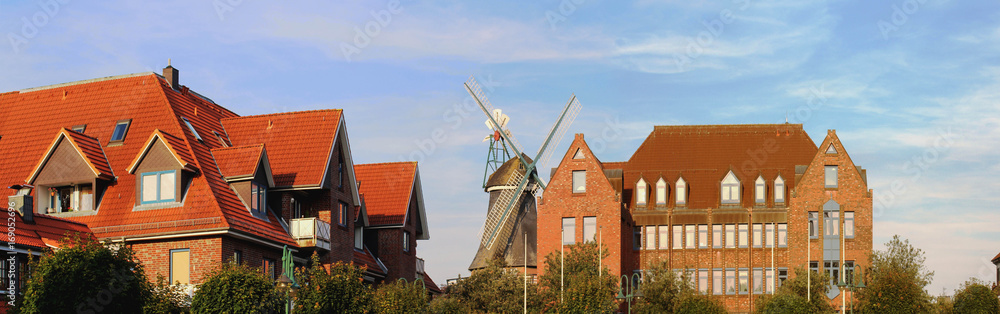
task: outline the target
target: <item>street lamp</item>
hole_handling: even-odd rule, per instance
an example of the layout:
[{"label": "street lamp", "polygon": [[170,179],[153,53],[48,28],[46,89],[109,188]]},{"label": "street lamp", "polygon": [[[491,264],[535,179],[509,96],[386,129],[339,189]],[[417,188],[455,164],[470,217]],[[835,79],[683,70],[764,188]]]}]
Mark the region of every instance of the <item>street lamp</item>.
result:
[{"label": "street lamp", "polygon": [[620,299],[625,300],[628,304],[628,313],[631,313],[631,303],[634,298],[639,298],[643,297],[643,296],[639,282],[640,277],[638,273],[632,275],[632,279],[630,282],[628,275],[622,275],[622,279],[625,283],[620,286],[619,292],[615,299]]},{"label": "street lamp", "polygon": [[285,297],[286,302],[285,305],[285,313],[291,313],[291,297],[298,288],[290,278],[283,272],[276,281],[277,288]]},{"label": "street lamp", "polygon": [[866,286],[863,281],[864,275],[863,277],[863,273],[860,268],[859,270],[858,268],[858,281],[857,285],[852,283],[848,285],[851,293],[851,313],[854,314],[853,310],[854,290],[857,289],[862,289],[866,288]]}]

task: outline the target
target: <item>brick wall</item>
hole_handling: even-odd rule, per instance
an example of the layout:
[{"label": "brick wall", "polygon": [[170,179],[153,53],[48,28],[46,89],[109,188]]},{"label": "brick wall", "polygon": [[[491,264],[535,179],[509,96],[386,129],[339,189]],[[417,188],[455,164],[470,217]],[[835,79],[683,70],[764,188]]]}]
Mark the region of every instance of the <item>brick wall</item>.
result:
[{"label": "brick wall", "polygon": [[[416,218],[418,214],[418,210],[415,196],[410,199],[408,219],[402,228],[396,227],[375,229],[378,238],[377,253],[378,257],[388,269],[387,275],[385,281],[390,282],[399,278],[404,278],[407,280],[413,280],[416,276],[417,241],[416,240]],[[409,250],[404,252],[403,245],[403,231],[409,232]]]}]

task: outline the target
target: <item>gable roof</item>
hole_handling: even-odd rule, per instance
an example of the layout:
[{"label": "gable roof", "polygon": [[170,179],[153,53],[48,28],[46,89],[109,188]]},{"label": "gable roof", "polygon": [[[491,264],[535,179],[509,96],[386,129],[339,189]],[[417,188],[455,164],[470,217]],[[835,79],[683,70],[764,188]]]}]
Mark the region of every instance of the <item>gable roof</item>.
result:
[{"label": "gable roof", "polygon": [[186,170],[196,172],[197,168],[194,159],[191,155],[189,150],[183,149],[175,149],[174,146],[178,146],[178,148],[184,147],[182,139],[160,130],[156,128],[149,137],[139,152],[127,168],[128,173],[133,174],[138,166],[156,142],[160,142],[164,144],[171,153],[178,164]]},{"label": "gable roof", "polygon": [[[662,176],[671,187],[678,177],[683,177],[688,187],[687,206],[691,208],[708,208],[717,206],[720,200],[720,182],[729,171],[733,171],[744,186],[752,186],[755,179],[761,174],[769,183],[780,173],[789,187],[794,187],[795,165],[809,165],[817,151],[817,147],[802,128],[802,124],[750,124],[746,125],[716,125],[656,126],[647,138],[623,166],[623,184],[626,191],[632,190],[640,175],[650,182],[654,182]],[[740,201],[751,205],[753,189],[745,188]]]},{"label": "gable roof", "polygon": [[354,166],[359,189],[365,198],[369,221],[372,226],[403,226],[408,218],[411,198],[416,198],[418,222],[421,232],[417,235],[417,239],[428,239],[429,237],[418,171],[417,162],[392,162],[388,163],[358,164]]},{"label": "gable roof", "polygon": [[48,149],[25,182],[31,184],[39,174],[44,166],[55,151],[62,139],[66,139],[90,167],[95,176],[106,180],[114,178],[114,174],[107,160],[102,147],[97,139],[74,131],[66,128],[62,128],[57,135]]},{"label": "gable roof", "polygon": [[[87,224],[97,237],[104,238],[159,236],[180,236],[194,232],[221,234],[230,233],[280,248],[284,244],[296,246],[275,215],[269,211],[267,221],[252,216],[221,176],[210,150],[223,146],[217,141],[197,141],[181,120],[186,117],[200,134],[224,130],[220,121],[237,115],[182,86],[178,91],[172,88],[156,73],[142,73],[48,86],[0,94],[0,160],[4,160],[5,166],[0,168],[0,181],[16,183],[29,175],[38,159],[46,153],[52,132],[69,126],[87,124],[85,134],[99,144],[107,144],[117,122],[124,119],[132,121],[122,143],[102,148],[110,169],[128,170],[154,139],[163,139],[179,160],[196,170],[184,192],[184,201],[177,207],[135,211],[136,175],[126,172],[116,173],[116,183],[107,186],[99,206],[94,214],[70,217],[71,220]],[[0,197],[12,194],[8,189]]]},{"label": "gable roof", "polygon": [[86,224],[63,219],[43,214],[36,213],[32,215],[32,222],[25,222],[19,213],[14,215],[16,227],[15,232],[15,243],[19,245],[24,246],[41,249],[59,247],[60,241],[66,236],[75,233],[80,233],[85,237],[89,237],[93,238],[93,234]]},{"label": "gable roof", "polygon": [[262,167],[269,185],[273,187],[274,182],[268,159],[266,150],[263,144],[240,146],[221,148],[216,148],[211,150],[219,170],[227,182],[230,181],[253,178],[259,170],[258,168]]},{"label": "gable roof", "polygon": [[378,258],[377,259],[365,245],[363,250],[354,249],[353,254],[352,263],[357,266],[366,268],[366,273],[380,278],[384,278],[389,270]]}]

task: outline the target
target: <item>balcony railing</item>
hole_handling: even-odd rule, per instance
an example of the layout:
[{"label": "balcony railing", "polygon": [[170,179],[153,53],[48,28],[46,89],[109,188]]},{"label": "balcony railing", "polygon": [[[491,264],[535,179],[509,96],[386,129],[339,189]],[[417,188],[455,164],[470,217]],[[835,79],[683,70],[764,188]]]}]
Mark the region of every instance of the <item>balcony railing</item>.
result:
[{"label": "balcony railing", "polygon": [[292,219],[290,225],[291,236],[296,240],[299,246],[304,247],[315,247],[327,250],[331,250],[330,237],[330,224],[315,217],[313,218],[306,218]]},{"label": "balcony railing", "polygon": [[424,263],[425,263],[424,259],[420,258],[417,258],[416,261],[416,272],[419,274],[424,274]]}]

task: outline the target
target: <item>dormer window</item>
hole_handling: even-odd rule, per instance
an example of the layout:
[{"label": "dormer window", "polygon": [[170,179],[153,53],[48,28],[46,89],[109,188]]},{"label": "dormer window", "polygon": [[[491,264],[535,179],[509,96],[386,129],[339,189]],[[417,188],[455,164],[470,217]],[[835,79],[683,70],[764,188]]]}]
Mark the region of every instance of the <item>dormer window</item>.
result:
[{"label": "dormer window", "polygon": [[662,177],[657,181],[656,188],[656,204],[659,205],[665,205],[666,203],[666,193],[667,187],[665,182]]},{"label": "dormer window", "polygon": [[755,201],[757,205],[762,205],[766,202],[765,196],[766,188],[765,181],[761,175],[755,180]]},{"label": "dormer window", "polygon": [[110,140],[112,142],[120,142],[124,140],[130,125],[130,119],[126,120],[122,120],[118,121],[115,127]]},{"label": "dormer window", "polygon": [[203,142],[203,140],[199,133],[197,132],[191,123],[187,118],[182,117],[182,119],[188,128],[195,137],[199,142]]},{"label": "dormer window", "polygon": [[170,202],[176,201],[176,178],[177,172],[174,170],[152,172],[142,173],[140,182],[141,188],[141,203],[144,204]]},{"label": "dormer window", "polygon": [[84,132],[86,128],[86,124],[81,124],[83,125],[77,125],[72,127],[71,129],[76,132],[80,133],[84,133]]},{"label": "dormer window", "polygon": [[94,194],[92,184],[77,184],[65,186],[49,187],[47,190],[49,194],[47,208],[47,213],[57,213],[81,211],[89,211],[94,209]]},{"label": "dormer window", "polygon": [[774,203],[785,203],[785,186],[783,178],[779,174],[774,182]]},{"label": "dormer window", "polygon": [[221,134],[215,131],[213,131],[213,133],[219,141],[221,143],[222,147],[229,147],[229,145],[227,143],[223,138]]},{"label": "dormer window", "polygon": [[686,197],[687,193],[686,182],[683,178],[678,178],[675,184],[676,192],[676,203],[678,206],[682,206],[686,204]]},{"label": "dormer window", "polygon": [[636,205],[646,205],[647,201],[647,185],[645,181],[641,177],[636,184]]},{"label": "dormer window", "polygon": [[266,204],[266,193],[267,187],[263,185],[251,181],[251,194],[250,209],[252,214],[259,217],[264,216]]},{"label": "dormer window", "polygon": [[731,170],[726,176],[721,183],[721,202],[724,204],[736,204],[740,202],[740,186],[739,181]]}]

